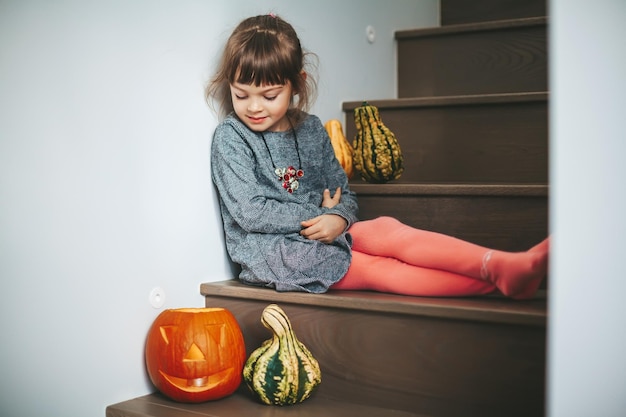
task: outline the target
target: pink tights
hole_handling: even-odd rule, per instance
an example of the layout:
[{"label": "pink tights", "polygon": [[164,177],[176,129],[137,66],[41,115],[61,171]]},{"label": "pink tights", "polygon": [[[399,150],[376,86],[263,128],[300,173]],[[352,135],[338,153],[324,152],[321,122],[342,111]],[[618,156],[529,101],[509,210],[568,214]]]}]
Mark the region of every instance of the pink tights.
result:
[{"label": "pink tights", "polygon": [[547,272],[549,237],[526,252],[515,253],[493,250],[446,235],[412,228],[391,217],[380,217],[373,220],[356,222],[349,231],[353,238],[353,259],[346,275],[330,288],[348,290],[369,290],[417,296],[466,296],[486,294],[498,289],[505,295],[517,299],[525,299],[533,296]]}]

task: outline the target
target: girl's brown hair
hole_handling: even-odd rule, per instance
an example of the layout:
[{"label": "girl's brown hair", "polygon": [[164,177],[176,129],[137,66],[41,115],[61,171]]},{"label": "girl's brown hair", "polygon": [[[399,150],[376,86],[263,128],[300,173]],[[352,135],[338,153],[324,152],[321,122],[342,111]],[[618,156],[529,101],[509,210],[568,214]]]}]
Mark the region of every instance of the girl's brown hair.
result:
[{"label": "girl's brown hair", "polygon": [[229,38],[223,50],[222,57],[215,74],[205,89],[205,98],[211,107],[215,105],[219,106],[219,116],[224,117],[233,111],[233,106],[230,91],[230,84],[237,82],[243,84],[254,84],[254,86],[291,84],[294,94],[297,94],[297,99],[292,99],[292,107],[288,114],[293,123],[298,123],[303,111],[308,111],[313,101],[316,90],[315,78],[304,69],[312,65],[306,60],[314,55],[303,50],[296,32],[292,26],[281,18],[273,14],[248,17],[237,26]]}]

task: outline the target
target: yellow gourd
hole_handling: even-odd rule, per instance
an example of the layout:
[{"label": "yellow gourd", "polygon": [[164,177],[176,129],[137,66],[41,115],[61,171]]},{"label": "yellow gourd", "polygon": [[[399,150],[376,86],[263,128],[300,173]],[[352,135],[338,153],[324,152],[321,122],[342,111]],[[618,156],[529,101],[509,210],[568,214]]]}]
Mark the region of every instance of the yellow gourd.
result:
[{"label": "yellow gourd", "polygon": [[269,405],[288,405],[300,403],[306,399],[314,392],[321,382],[321,372],[318,361],[314,358],[306,346],[299,341],[293,330],[289,319],[284,311],[276,304],[270,304],[262,312],[261,321],[264,326],[272,331],[272,338],[267,340],[258,348],[251,353],[243,369],[243,377],[248,387],[258,398],[262,402]]},{"label": "yellow gourd", "polygon": [[404,171],[402,153],[398,142],[394,134],[385,126],[380,117],[378,109],[364,101],[362,106],[355,108],[354,115],[357,132],[353,145],[354,151],[353,155],[355,168],[364,180],[371,183],[383,183],[398,179]]},{"label": "yellow gourd", "polygon": [[354,173],[353,162],[353,151],[352,147],[346,138],[343,132],[342,126],[340,121],[336,119],[331,119],[325,123],[324,127],[329,135],[335,155],[340,164],[346,173],[348,178],[351,179]]}]

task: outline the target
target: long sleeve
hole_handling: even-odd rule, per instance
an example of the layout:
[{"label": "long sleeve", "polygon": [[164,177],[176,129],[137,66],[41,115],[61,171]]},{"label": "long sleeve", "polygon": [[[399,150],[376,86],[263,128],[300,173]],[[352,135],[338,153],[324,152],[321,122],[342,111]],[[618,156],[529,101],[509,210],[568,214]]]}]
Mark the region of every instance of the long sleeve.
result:
[{"label": "long sleeve", "polygon": [[340,203],[331,209],[326,209],[325,212],[342,216],[348,223],[347,228],[357,221],[358,205],[356,194],[350,190],[347,175],[337,160],[335,156],[329,136],[325,129],[317,134],[324,137],[321,154],[325,160],[324,165],[328,167],[325,173],[327,178],[327,187],[331,193],[335,191],[337,187],[341,187],[342,194]]}]

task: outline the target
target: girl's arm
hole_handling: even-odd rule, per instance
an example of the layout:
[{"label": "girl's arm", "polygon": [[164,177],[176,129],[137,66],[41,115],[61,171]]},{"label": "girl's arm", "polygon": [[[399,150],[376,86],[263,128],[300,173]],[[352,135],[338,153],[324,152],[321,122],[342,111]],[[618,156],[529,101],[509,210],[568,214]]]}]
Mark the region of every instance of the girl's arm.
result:
[{"label": "girl's arm", "polygon": [[327,187],[332,195],[338,187],[340,188],[341,194],[339,199],[339,203],[326,210],[325,213],[339,215],[345,219],[349,228],[357,220],[358,210],[358,203],[356,194],[350,190],[346,173],[336,158],[332,146],[329,135],[323,126],[320,121],[319,125],[321,129],[320,134],[324,136],[322,157],[324,158],[327,167],[326,174]]},{"label": "girl's arm", "polygon": [[309,239],[318,240],[324,243],[331,243],[357,220],[358,206],[356,194],[350,191],[346,174],[336,158],[328,135],[320,121],[321,131],[317,133],[322,136],[322,150],[321,155],[325,165],[326,181],[328,188],[323,192],[322,199],[323,215],[314,217],[302,222],[303,230],[299,233]]}]

